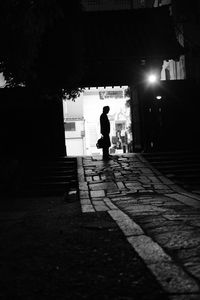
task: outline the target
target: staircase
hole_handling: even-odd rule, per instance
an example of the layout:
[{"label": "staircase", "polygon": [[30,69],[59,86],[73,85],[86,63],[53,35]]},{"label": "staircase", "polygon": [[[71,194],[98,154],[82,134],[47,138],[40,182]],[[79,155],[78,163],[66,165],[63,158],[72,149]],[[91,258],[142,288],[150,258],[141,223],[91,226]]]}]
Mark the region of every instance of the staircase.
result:
[{"label": "staircase", "polygon": [[169,152],[147,153],[142,153],[142,155],[147,161],[164,175],[170,179],[175,183],[187,190],[195,193],[200,194],[200,151],[178,151],[176,152]]},{"label": "staircase", "polygon": [[57,157],[59,158],[54,158],[31,160],[27,160],[23,162],[22,173],[22,184],[18,193],[22,196],[46,196],[63,195],[67,193],[71,190],[76,190],[78,185],[77,172],[77,162],[76,158],[70,157]]}]

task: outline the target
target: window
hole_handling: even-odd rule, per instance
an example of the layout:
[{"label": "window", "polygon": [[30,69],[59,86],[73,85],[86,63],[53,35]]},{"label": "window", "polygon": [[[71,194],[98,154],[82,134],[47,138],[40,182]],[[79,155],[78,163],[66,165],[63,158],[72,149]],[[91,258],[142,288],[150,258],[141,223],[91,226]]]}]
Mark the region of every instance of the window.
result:
[{"label": "window", "polygon": [[166,80],[170,80],[170,72],[168,68],[166,68],[165,71],[165,76]]},{"label": "window", "polygon": [[76,129],[75,122],[68,122],[64,123],[65,132],[66,131],[76,131]]},{"label": "window", "polygon": [[124,96],[124,92],[120,90],[121,91],[100,91],[99,94],[100,99],[103,100],[107,98],[123,98]]}]

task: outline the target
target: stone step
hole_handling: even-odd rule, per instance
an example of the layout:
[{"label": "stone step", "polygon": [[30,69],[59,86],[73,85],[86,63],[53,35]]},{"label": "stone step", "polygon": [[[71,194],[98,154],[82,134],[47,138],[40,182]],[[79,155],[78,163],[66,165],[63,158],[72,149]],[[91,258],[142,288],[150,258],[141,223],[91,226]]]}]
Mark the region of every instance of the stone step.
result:
[{"label": "stone step", "polygon": [[149,163],[163,174],[169,178],[175,183],[185,188],[189,191],[191,191],[195,188],[200,189],[200,153],[195,151],[193,152],[186,152],[164,153],[147,153],[141,154]]},{"label": "stone step", "polygon": [[[196,176],[199,175],[200,175],[200,168],[196,168],[195,166],[193,167],[184,167],[184,166],[179,168],[175,166],[169,166],[165,168],[163,168],[163,166],[158,165],[158,167],[161,172],[165,172],[165,174],[170,173],[171,173],[175,172],[177,176],[178,175],[184,176],[188,177],[186,176],[191,176],[192,174]],[[153,166],[156,167],[156,165]]]},{"label": "stone step", "polygon": [[32,181],[35,182],[50,182],[48,183],[53,182],[69,182],[73,180],[77,179],[77,174],[75,173],[67,175],[62,176],[64,175],[58,176],[50,176],[46,174],[45,174],[42,176],[41,174],[38,176],[32,178]]},{"label": "stone step", "polygon": [[66,193],[66,191],[72,188],[76,188],[78,186],[77,171],[77,162],[76,158],[72,158],[60,157],[61,158],[56,158],[40,160],[29,161],[26,165],[27,175],[24,181],[24,185],[22,190],[22,194],[27,195],[58,195]]},{"label": "stone step", "polygon": [[72,182],[68,182],[50,183],[33,183],[27,186],[22,190],[18,193],[21,195],[27,196],[27,195],[31,196],[35,196],[35,195],[39,196],[54,195],[63,195],[69,191],[70,189],[78,187],[76,181],[70,181]]}]

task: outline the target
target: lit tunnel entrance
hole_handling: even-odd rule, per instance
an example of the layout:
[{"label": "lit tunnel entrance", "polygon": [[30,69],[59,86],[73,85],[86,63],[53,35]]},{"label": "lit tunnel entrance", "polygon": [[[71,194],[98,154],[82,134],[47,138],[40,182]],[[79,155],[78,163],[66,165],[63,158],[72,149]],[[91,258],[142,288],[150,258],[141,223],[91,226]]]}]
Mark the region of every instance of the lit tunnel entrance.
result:
[{"label": "lit tunnel entrance", "polygon": [[106,87],[97,87],[86,88],[75,101],[65,100],[63,102],[64,119],[65,139],[66,151],[68,156],[97,155],[102,155],[102,149],[97,149],[96,144],[101,135],[100,132],[100,124],[99,119],[104,106],[110,106],[110,111],[108,115],[110,122],[111,129],[110,134],[111,145],[110,150],[110,154],[119,154],[133,152],[133,139],[131,121],[131,116],[130,99],[128,91],[128,86],[108,86]]}]

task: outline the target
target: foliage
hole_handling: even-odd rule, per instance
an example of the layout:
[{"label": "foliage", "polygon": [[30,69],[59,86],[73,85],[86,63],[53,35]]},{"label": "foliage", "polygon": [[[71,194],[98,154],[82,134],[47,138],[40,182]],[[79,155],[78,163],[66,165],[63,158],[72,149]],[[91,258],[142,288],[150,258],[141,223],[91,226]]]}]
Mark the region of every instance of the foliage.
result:
[{"label": "foliage", "polygon": [[130,97],[131,97],[130,92],[130,87],[128,87],[125,91],[125,97],[129,99],[127,99],[125,104],[127,106],[125,107],[130,107],[130,100],[131,102]]}]

